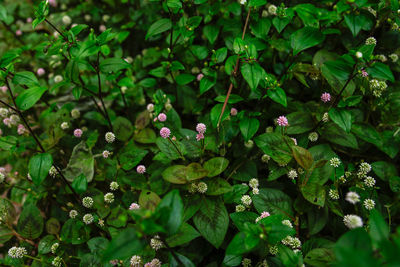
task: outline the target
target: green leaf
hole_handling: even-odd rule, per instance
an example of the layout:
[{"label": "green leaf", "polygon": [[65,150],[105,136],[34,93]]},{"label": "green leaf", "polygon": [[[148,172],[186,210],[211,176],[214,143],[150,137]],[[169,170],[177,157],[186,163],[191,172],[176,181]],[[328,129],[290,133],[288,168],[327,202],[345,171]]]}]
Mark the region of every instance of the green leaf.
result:
[{"label": "green leaf", "polygon": [[254,206],[259,213],[266,211],[270,212],[272,214],[280,214],[287,217],[293,214],[292,205],[292,201],[290,197],[281,191],[276,189],[268,188],[263,188],[259,190],[259,194],[252,196]]},{"label": "green leaf", "polygon": [[177,84],[181,85],[185,85],[195,80],[197,78],[193,75],[184,73],[179,75],[175,78],[177,83]]},{"label": "green leaf", "polygon": [[86,192],[88,185],[87,179],[86,178],[84,174],[80,174],[79,176],[75,178],[71,185],[74,190],[79,194]]},{"label": "green leaf", "polygon": [[334,122],[341,128],[347,132],[348,133],[350,132],[352,124],[352,117],[350,112],[346,110],[342,109],[332,108],[329,111],[329,118]]},{"label": "green leaf", "polygon": [[370,236],[373,242],[378,246],[383,242],[387,241],[389,237],[389,227],[380,213],[375,209],[372,209],[370,215],[369,226],[369,230]]},{"label": "green leaf", "polygon": [[240,130],[245,141],[247,141],[251,139],[254,136],[258,129],[260,124],[258,120],[259,119],[254,118],[244,117],[240,122],[239,124]]},{"label": "green leaf", "polygon": [[285,107],[287,107],[287,99],[285,91],[281,88],[278,87],[274,89],[268,89],[267,92],[268,97],[270,98],[277,103],[281,104],[282,105]]},{"label": "green leaf", "polygon": [[324,34],[322,34],[320,30],[316,28],[310,27],[305,27],[301,29],[292,34],[290,38],[291,42],[291,46],[293,49],[293,55],[297,55],[300,52],[304,50],[317,45],[323,42],[325,38]]},{"label": "green leaf", "polygon": [[291,148],[295,159],[300,166],[306,170],[309,170],[312,166],[313,162],[313,158],[311,154],[308,150],[303,148],[299,146],[292,146]]},{"label": "green leaf", "polygon": [[114,131],[118,140],[126,141],[130,138],[133,133],[133,126],[132,124],[127,118],[123,117],[118,117],[112,122]]},{"label": "green leaf", "polygon": [[159,217],[160,224],[164,226],[167,230],[170,236],[177,233],[183,222],[183,203],[181,198],[179,194],[179,190],[176,189],[171,191],[166,195],[164,197],[158,205],[156,212],[160,214],[160,219]]},{"label": "green leaf", "polygon": [[241,72],[243,77],[247,82],[251,90],[253,91],[257,88],[259,83],[263,77],[264,69],[257,63],[251,63],[253,64],[246,63],[241,66]]},{"label": "green leaf", "polygon": [[250,0],[248,6],[251,7],[257,7],[265,5],[268,2],[265,0]]},{"label": "green leaf", "polygon": [[219,248],[223,242],[228,229],[229,221],[228,213],[223,202],[217,199],[211,199],[205,198],[201,203],[200,209],[193,218],[194,223],[196,227],[203,237],[215,247]]},{"label": "green leaf", "polygon": [[70,183],[77,177],[82,174],[86,177],[88,183],[92,181],[94,174],[94,159],[91,150],[89,149],[84,141],[82,141],[74,147],[73,151],[67,166],[63,171],[65,177]]},{"label": "green leaf", "polygon": [[195,228],[190,225],[186,223],[183,223],[179,230],[176,234],[171,236],[166,239],[167,242],[170,247],[174,247],[182,245],[187,243],[196,238],[200,236],[200,234],[195,229]]},{"label": "green leaf", "polygon": [[333,250],[328,248],[315,248],[308,252],[304,259],[304,262],[309,265],[312,266],[327,267],[331,265],[331,263],[335,261],[335,256]]},{"label": "green leaf", "polygon": [[392,82],[396,81],[395,80],[394,76],[389,66],[386,65],[380,62],[375,62],[372,66],[372,67],[367,68],[367,71],[370,76],[374,78],[382,79],[391,81]]},{"label": "green leaf", "polygon": [[113,72],[117,72],[123,69],[126,69],[130,67],[130,64],[128,63],[124,60],[120,58],[109,58],[102,60],[100,63],[100,71],[106,73]]},{"label": "green leaf", "polygon": [[145,38],[146,40],[149,39],[149,38],[162,33],[171,29],[172,25],[172,24],[170,19],[163,18],[155,22],[150,26],[148,30]]},{"label": "green leaf", "polygon": [[47,88],[46,87],[42,87],[36,86],[37,87],[32,87],[24,91],[19,95],[17,96],[16,101],[17,107],[22,110],[26,110],[32,107],[36,103],[47,90]]},{"label": "green leaf", "polygon": [[127,228],[121,232],[114,238],[111,241],[104,252],[102,259],[103,263],[108,262],[111,260],[118,259],[125,260],[129,258],[133,255],[139,255],[142,250],[144,249],[145,245],[143,239],[139,238],[136,230],[132,228]]},{"label": "green leaf", "polygon": [[4,150],[10,150],[14,148],[17,144],[18,140],[18,138],[14,136],[1,136],[0,139],[0,148]]},{"label": "green leaf", "polygon": [[322,74],[326,77],[332,76],[341,81],[345,81],[349,78],[352,71],[354,62],[350,61],[350,59],[344,56],[332,61],[325,61],[321,69],[322,70]]},{"label": "green leaf", "polygon": [[141,160],[148,154],[147,150],[142,149],[135,145],[133,141],[130,141],[122,150],[119,156],[120,159],[120,163],[123,169],[127,171],[130,170],[140,163]]},{"label": "green leaf", "polygon": [[118,228],[125,227],[127,223],[128,219],[128,215],[126,209],[119,206],[116,207],[112,209],[110,214],[107,218],[107,225],[109,225]]},{"label": "green leaf", "polygon": [[82,244],[86,242],[90,237],[90,228],[81,221],[79,220],[72,219],[68,219],[64,224],[61,230],[60,239],[61,241],[75,245]]},{"label": "green leaf", "polygon": [[222,157],[216,157],[209,160],[204,163],[203,168],[208,171],[208,177],[212,177],[216,176],[220,174],[227,168],[229,164],[229,160],[226,159]]},{"label": "green leaf", "polygon": [[153,211],[155,210],[158,204],[161,200],[159,196],[155,193],[148,190],[143,190],[140,195],[139,198],[139,205],[145,209],[147,209]]},{"label": "green leaf", "polygon": [[208,172],[207,170],[202,167],[199,163],[192,163],[187,166],[181,165],[177,165],[171,166],[164,170],[162,174],[163,178],[167,181],[171,183],[178,184],[185,184],[191,181],[197,180],[207,176]]},{"label": "green leaf", "polygon": [[239,232],[239,233],[235,235],[233,239],[231,241],[226,249],[226,253],[229,255],[241,255],[249,252],[256,248],[260,241],[260,238],[256,235],[244,232]]},{"label": "green leaf", "polygon": [[103,237],[98,236],[100,237],[95,237],[91,239],[87,242],[87,244],[92,254],[99,254],[103,252],[107,247],[109,243],[109,240]]},{"label": "green leaf", "polygon": [[230,216],[234,224],[238,229],[239,231],[244,232],[248,230],[247,224],[254,224],[256,220],[259,216],[256,213],[248,211],[244,211],[242,212],[235,212],[230,214]]},{"label": "green leaf", "polygon": [[213,24],[208,24],[210,25],[206,25],[203,29],[203,32],[208,41],[212,44],[214,44],[218,36],[220,28]]},{"label": "green leaf", "polygon": [[312,117],[310,113],[309,112],[305,112],[299,111],[300,112],[295,112],[288,114],[287,118],[289,123],[289,125],[287,128],[287,134],[299,134],[307,132],[313,129],[314,127],[314,122]]},{"label": "green leaf", "polygon": [[41,216],[40,211],[34,204],[30,203],[25,205],[18,220],[17,229],[18,233],[23,237],[29,239],[35,239],[39,237],[43,231],[44,223],[43,217]]},{"label": "green leaf", "polygon": [[300,187],[302,195],[303,195],[306,200],[315,205],[317,205],[323,207],[325,203],[325,197],[326,193],[324,188],[321,184],[309,182],[305,185]]},{"label": "green leaf", "polygon": [[51,155],[47,153],[42,153],[34,156],[30,159],[29,164],[29,173],[31,177],[34,184],[39,185],[44,181],[47,176],[50,169],[53,163],[53,159]]},{"label": "green leaf", "polygon": [[368,30],[370,30],[373,23],[371,19],[369,17],[362,13],[358,13],[358,14],[353,13],[351,14],[345,15],[344,18],[346,24],[352,33],[354,37],[357,36],[361,29]]},{"label": "green leaf", "polygon": [[38,245],[38,252],[41,254],[46,254],[50,252],[51,251],[51,247],[56,241],[55,237],[52,235],[46,235],[45,237],[41,238],[41,239]]},{"label": "green leaf", "polygon": [[379,161],[371,163],[372,169],[377,176],[384,181],[387,181],[391,178],[389,177],[397,176],[398,174],[396,167],[391,163],[384,161]]},{"label": "green leaf", "polygon": [[382,139],[380,135],[376,130],[375,128],[368,124],[353,124],[352,127],[351,131],[355,134],[361,139],[367,142],[371,143],[375,145],[379,148],[382,144]]},{"label": "green leaf", "polygon": [[[231,94],[228,100],[228,104],[233,104],[238,103],[244,100],[241,96],[235,94]],[[226,95],[220,95],[218,96],[214,99],[214,100],[218,102],[224,103],[226,98]]]},{"label": "green leaf", "polygon": [[200,94],[202,94],[206,92],[212,88],[216,83],[216,79],[209,77],[208,78],[207,76],[202,79],[201,78],[200,85]]},{"label": "green leaf", "polygon": [[26,85],[30,87],[36,87],[40,86],[39,82],[35,75],[31,72],[27,71],[23,71],[21,72],[17,72],[13,77],[13,83],[16,85]]},{"label": "green leaf", "polygon": [[358,145],[356,137],[352,134],[351,133],[347,133],[335,123],[327,123],[323,129],[321,133],[321,137],[328,141],[339,145],[356,149],[358,148]]},{"label": "green leaf", "polygon": [[269,155],[272,159],[278,163],[287,164],[292,159],[292,155],[291,146],[294,145],[293,140],[286,136],[284,136],[278,133],[265,133],[256,137],[254,140],[256,144],[265,154]]},{"label": "green leaf", "polygon": [[232,190],[232,186],[225,180],[220,178],[214,178],[206,182],[208,187],[206,194],[209,195],[214,196],[224,194],[231,191]]}]

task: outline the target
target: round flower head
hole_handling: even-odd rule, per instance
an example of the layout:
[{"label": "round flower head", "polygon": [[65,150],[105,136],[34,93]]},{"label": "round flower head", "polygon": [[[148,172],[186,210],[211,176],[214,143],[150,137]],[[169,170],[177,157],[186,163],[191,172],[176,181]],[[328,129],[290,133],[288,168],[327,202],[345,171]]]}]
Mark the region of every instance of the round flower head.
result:
[{"label": "round flower head", "polygon": [[236,108],[231,108],[230,115],[232,116],[236,116],[238,112]]},{"label": "round flower head", "polygon": [[206,131],[206,125],[202,123],[198,123],[196,127],[196,131],[199,133],[204,134]]},{"label": "round flower head", "polygon": [[366,174],[371,171],[372,167],[371,169],[371,165],[366,162],[362,162],[359,167],[359,171],[365,174]]},{"label": "round flower head", "polygon": [[10,116],[10,120],[11,124],[16,125],[17,125],[20,120],[19,116],[18,116],[14,114]]},{"label": "round flower head", "polygon": [[114,181],[110,183],[110,190],[115,191],[119,188],[119,184],[116,182]]},{"label": "round flower head", "polygon": [[372,210],[375,206],[375,201],[371,199],[365,199],[363,203],[364,207],[368,210]]},{"label": "round flower head", "polygon": [[252,200],[250,196],[248,195],[243,195],[241,198],[241,202],[246,206],[250,206],[252,202]]},{"label": "round flower head", "polygon": [[57,83],[59,83],[63,81],[63,77],[60,75],[56,75],[54,78],[54,82]]},{"label": "round flower head", "polygon": [[270,214],[270,213],[266,211],[263,211],[259,217],[257,217],[255,222],[257,223],[258,221],[271,215]]},{"label": "round flower head", "polygon": [[196,140],[199,141],[203,139],[204,139],[204,134],[202,133],[198,133],[196,136]]},{"label": "round flower head", "polygon": [[318,140],[318,133],[316,132],[311,132],[308,137],[308,139],[312,142],[314,142]]},{"label": "round flower head", "polygon": [[94,220],[93,215],[89,214],[85,214],[83,217],[83,222],[88,225],[89,224],[91,224]]},{"label": "round flower head", "polygon": [[365,44],[368,45],[376,45],[377,42],[375,38],[374,37],[370,37],[366,39]]},{"label": "round flower head", "polygon": [[339,199],[339,195],[338,191],[334,189],[330,189],[328,193],[329,197],[333,200],[337,200]]},{"label": "round flower head", "polygon": [[160,136],[163,138],[168,138],[170,136],[171,132],[169,128],[165,127],[161,128],[160,132]]},{"label": "round flower head", "polygon": [[160,260],[156,258],[153,259],[153,260],[145,264],[144,267],[161,267],[162,264]]},{"label": "round flower head", "polygon": [[141,257],[136,255],[135,255],[131,257],[130,261],[131,267],[140,267],[142,262]]},{"label": "round flower head", "polygon": [[58,267],[62,267],[63,266],[62,259],[60,256],[55,257],[52,261],[52,266]]},{"label": "round flower head", "polygon": [[21,36],[23,33],[19,28],[16,32],[17,37],[18,36]]},{"label": "round flower head", "polygon": [[266,154],[264,154],[261,158],[262,162],[267,163],[269,162],[270,158],[270,156]]},{"label": "round flower head", "polygon": [[296,171],[296,170],[293,169],[289,171],[287,175],[290,179],[296,179],[294,178],[298,177],[298,175]]},{"label": "round flower head", "polygon": [[364,179],[364,183],[367,187],[371,187],[371,188],[375,185],[376,181],[373,177],[369,176],[366,176]]},{"label": "round flower head", "polygon": [[340,158],[335,157],[331,159],[330,160],[330,165],[336,168],[339,167],[340,163],[341,163],[339,159]]},{"label": "round flower head", "polygon": [[80,111],[77,109],[73,109],[72,108],[71,113],[72,118],[76,119],[80,117]]},{"label": "round flower head", "polygon": [[249,186],[252,188],[258,188],[259,184],[259,180],[256,178],[252,178],[249,182]]},{"label": "round flower head", "polygon": [[137,173],[142,174],[144,174],[146,171],[146,167],[143,165],[138,165],[136,169]]},{"label": "round flower head", "polygon": [[61,128],[61,129],[65,130],[69,128],[69,126],[68,122],[63,122],[63,124],[62,122],[60,126]]},{"label": "round flower head", "polygon": [[202,182],[198,183],[197,187],[197,191],[202,194],[204,194],[207,190],[208,188],[206,183]]},{"label": "round flower head", "polygon": [[164,246],[163,242],[159,239],[159,236],[156,236],[150,240],[150,244],[151,248],[157,251],[158,250],[164,247]]},{"label": "round flower head", "polygon": [[3,119],[4,126],[5,125],[10,128],[12,127],[11,121],[10,118],[7,118]]},{"label": "round flower head", "polygon": [[280,126],[288,126],[289,124],[287,118],[284,116],[279,116],[277,120],[277,124]]},{"label": "round flower head", "polygon": [[8,255],[12,258],[22,258],[27,254],[27,250],[23,247],[17,247],[15,246],[11,248],[8,251]]},{"label": "round flower head", "polygon": [[351,191],[346,194],[346,198],[345,198],[349,203],[354,204],[358,203],[360,200],[360,199],[359,195],[355,192],[354,192]]},{"label": "round flower head", "polygon": [[62,21],[64,25],[69,26],[67,25],[71,24],[72,20],[71,19],[68,15],[66,15],[62,17]]},{"label": "round flower head", "polygon": [[4,182],[5,178],[5,175],[4,174],[0,172],[0,184]]},{"label": "round flower head", "polygon": [[291,220],[286,220],[288,219],[284,220],[283,219],[282,224],[287,226],[291,228],[293,228],[293,226],[291,222],[289,221]]},{"label": "round flower head", "polygon": [[110,204],[111,203],[114,201],[114,194],[112,193],[108,193],[104,195],[104,200],[105,202]]},{"label": "round flower head", "polygon": [[23,135],[26,131],[26,129],[24,125],[20,124],[19,123],[17,130],[17,132],[19,135]]},{"label": "round flower head", "polygon": [[366,77],[368,76],[368,72],[366,70],[362,69],[361,72],[361,76],[365,78]]},{"label": "round flower head", "polygon": [[87,208],[91,208],[94,202],[92,198],[90,197],[84,197],[82,200],[82,205]]},{"label": "round flower head", "polygon": [[363,225],[362,219],[359,216],[351,214],[349,215],[345,215],[343,219],[343,221],[346,227],[348,227],[350,229],[359,228],[357,227],[362,227]]},{"label": "round flower head", "polygon": [[99,31],[102,32],[106,31],[106,29],[107,29],[105,25],[100,25],[99,27]]},{"label": "round flower head", "polygon": [[[252,263],[251,259],[247,258],[243,258],[242,262],[242,266],[245,267],[250,267],[251,265],[251,261]],[[242,1],[244,0],[240,0]]]},{"label": "round flower head", "polygon": [[160,113],[157,117],[160,122],[163,122],[167,120],[167,118],[166,114],[162,113]]},{"label": "round flower head", "polygon": [[273,255],[276,255],[279,251],[278,247],[276,246],[271,246],[269,249],[269,253]]},{"label": "round flower head", "polygon": [[114,133],[110,132],[108,132],[105,134],[105,138],[106,142],[111,143],[113,143],[115,141],[115,137]]},{"label": "round flower head", "polygon": [[78,215],[78,212],[75,210],[71,210],[69,213],[69,217],[73,219],[77,217],[76,216]]},{"label": "round flower head", "polygon": [[107,150],[103,151],[102,154],[103,158],[108,158],[109,157],[111,153]]},{"label": "round flower head", "polygon": [[55,177],[57,176],[58,172],[56,168],[54,167],[56,166],[52,166],[49,171],[49,175],[54,178]]},{"label": "round flower head", "polygon": [[3,86],[1,88],[0,86],[0,90],[4,93],[7,92],[8,88],[7,86]]},{"label": "round flower head", "polygon": [[37,75],[39,76],[43,76],[45,74],[45,70],[43,68],[39,68],[38,70],[37,68]]},{"label": "round flower head", "polygon": [[140,206],[136,203],[132,203],[129,208],[129,210],[135,210],[140,209]]},{"label": "round flower head", "polygon": [[246,210],[244,209],[246,209],[244,205],[240,204],[236,206],[235,209],[236,212],[242,212]]},{"label": "round flower head", "polygon": [[51,251],[54,255],[55,254],[59,246],[59,243],[54,243],[51,247]]},{"label": "round flower head", "polygon": [[0,108],[0,116],[4,118],[8,116],[9,113],[8,109],[4,108]]},{"label": "round flower head", "polygon": [[199,73],[197,76],[197,81],[201,81],[203,79],[204,75],[205,74]]},{"label": "round flower head", "polygon": [[362,58],[363,56],[362,52],[357,51],[355,55],[356,55],[357,58]]},{"label": "round flower head", "polygon": [[254,141],[252,140],[248,140],[248,141],[244,143],[244,146],[249,149],[253,148],[254,144]]},{"label": "round flower head", "polygon": [[277,7],[274,5],[270,5],[268,8],[268,10],[269,14],[274,15],[278,14],[277,13]]},{"label": "round flower head", "polygon": [[146,106],[148,107],[146,107],[148,112],[153,112],[154,110],[154,104],[151,103]]},{"label": "round flower head", "polygon": [[325,103],[329,102],[331,99],[331,95],[328,93],[326,92],[321,95],[321,100]]},{"label": "round flower head", "polygon": [[78,138],[80,138],[82,136],[83,132],[81,129],[75,129],[74,132],[74,136]]}]

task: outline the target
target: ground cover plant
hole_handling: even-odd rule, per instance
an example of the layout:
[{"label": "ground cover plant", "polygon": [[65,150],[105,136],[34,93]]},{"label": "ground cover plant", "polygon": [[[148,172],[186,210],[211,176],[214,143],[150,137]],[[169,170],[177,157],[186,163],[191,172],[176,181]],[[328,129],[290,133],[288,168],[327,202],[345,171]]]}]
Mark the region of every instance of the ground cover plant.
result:
[{"label": "ground cover plant", "polygon": [[254,0],[45,0],[5,0],[0,3],[0,259],[1,266],[278,266],[400,266],[400,204],[399,200],[400,96],[398,55],[400,42],[400,9],[398,0],[280,1]]}]

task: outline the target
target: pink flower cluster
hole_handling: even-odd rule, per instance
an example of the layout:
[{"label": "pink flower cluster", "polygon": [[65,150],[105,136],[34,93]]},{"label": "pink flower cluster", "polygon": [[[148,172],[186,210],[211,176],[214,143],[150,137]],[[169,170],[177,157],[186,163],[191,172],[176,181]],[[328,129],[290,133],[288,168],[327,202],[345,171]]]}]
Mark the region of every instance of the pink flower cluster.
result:
[{"label": "pink flower cluster", "polygon": [[287,118],[284,116],[279,116],[277,120],[277,124],[280,126],[288,126],[289,124]]},{"label": "pink flower cluster", "polygon": [[143,165],[138,165],[136,171],[138,172],[136,173],[142,174],[146,172],[146,167]]},{"label": "pink flower cluster", "polygon": [[82,136],[83,132],[81,129],[75,129],[74,132],[74,136],[78,138],[80,138]]},{"label": "pink flower cluster", "polygon": [[167,118],[166,114],[162,113],[160,113],[157,118],[159,118],[157,119],[161,122],[165,122],[167,119]]},{"label": "pink flower cluster", "polygon": [[325,92],[321,95],[321,100],[325,103],[329,102],[331,99],[331,95],[329,93]]},{"label": "pink flower cluster", "polygon": [[26,132],[26,128],[23,126],[25,125],[19,124],[17,129],[17,133],[20,135],[22,135]]},{"label": "pink flower cluster", "polygon": [[160,136],[163,138],[169,138],[169,137],[171,133],[170,129],[166,127],[162,127],[160,131]]},{"label": "pink flower cluster", "polygon": [[132,203],[129,208],[129,210],[136,210],[140,208],[140,206],[136,203]]},{"label": "pink flower cluster", "polygon": [[198,123],[196,127],[196,131],[199,133],[196,135],[196,140],[199,141],[203,139],[204,139],[204,134],[206,131],[206,125],[202,123]]}]

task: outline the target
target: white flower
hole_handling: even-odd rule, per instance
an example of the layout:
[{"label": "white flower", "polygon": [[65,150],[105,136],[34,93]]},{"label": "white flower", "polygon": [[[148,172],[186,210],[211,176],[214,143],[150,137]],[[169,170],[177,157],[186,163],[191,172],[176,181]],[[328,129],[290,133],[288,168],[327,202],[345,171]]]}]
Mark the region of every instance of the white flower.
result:
[{"label": "white flower", "polygon": [[108,158],[109,157],[111,153],[107,150],[104,150],[102,153],[103,158]]},{"label": "white flower", "polygon": [[287,220],[283,220],[282,223],[284,225],[289,226],[287,227],[293,228],[293,225],[292,224],[289,220],[285,219]]},{"label": "white flower", "polygon": [[345,215],[343,219],[343,221],[346,227],[350,228],[348,229],[353,229],[358,227],[362,227],[363,225],[362,219],[359,216],[351,214],[349,215]]},{"label": "white flower", "polygon": [[259,184],[259,182],[257,178],[252,178],[249,182],[249,186],[252,188],[258,188]]},{"label": "white flower", "polygon": [[69,128],[69,126],[68,122],[63,122],[63,124],[62,122],[60,126],[61,128],[61,129],[65,130]]},{"label": "white flower", "polygon": [[71,113],[72,118],[76,119],[80,117],[80,111],[77,109],[73,109],[72,108]]},{"label": "white flower", "polygon": [[268,10],[269,14],[274,15],[278,14],[277,13],[277,7],[274,5],[270,5],[268,8]]},{"label": "white flower", "polygon": [[368,187],[373,187],[375,185],[376,181],[373,177],[369,176],[366,176],[364,180],[364,184]]},{"label": "white flower", "polygon": [[115,137],[114,133],[110,132],[108,132],[105,134],[105,138],[106,142],[111,143],[113,143],[115,141]]},{"label": "white flower", "polygon": [[245,211],[245,206],[244,206],[240,204],[235,207],[236,212],[241,212]]},{"label": "white flower", "polygon": [[55,83],[59,83],[63,81],[63,77],[60,75],[56,75],[54,78]]},{"label": "white flower", "polygon": [[366,39],[365,44],[368,45],[376,45],[377,42],[375,38],[374,37],[370,37]]},{"label": "white flower", "polygon": [[158,250],[164,247],[164,245],[162,241],[160,240],[159,236],[156,236],[150,240],[150,244],[151,248],[157,251]]},{"label": "white flower", "polygon": [[335,157],[331,159],[330,160],[330,165],[336,168],[342,163],[340,161],[339,158]]},{"label": "white flower", "polygon": [[71,19],[68,15],[66,15],[62,17],[62,21],[64,24],[64,25],[68,26],[67,25],[71,24],[72,20]]},{"label": "white flower", "polygon": [[351,191],[346,194],[346,198],[345,198],[349,203],[354,204],[358,203],[360,200],[360,196],[355,192],[354,192]]},{"label": "white flower", "polygon": [[312,142],[314,142],[318,140],[318,136],[319,137],[317,132],[311,132],[308,137],[308,139]]},{"label": "white flower", "polygon": [[9,113],[8,109],[4,108],[0,108],[0,116],[4,118],[8,116]]},{"label": "white flower", "polygon": [[371,199],[365,199],[363,203],[364,207],[368,210],[372,210],[375,206],[375,201]]},{"label": "white flower", "polygon": [[364,174],[366,174],[371,171],[372,167],[371,169],[371,165],[366,162],[362,162],[359,167],[359,171]]},{"label": "white flower", "polygon": [[323,114],[322,121],[326,123],[327,122],[329,121],[329,114],[326,112]]},{"label": "white flower", "polygon": [[268,163],[269,159],[270,161],[270,156],[266,154],[264,154],[261,159],[263,161],[261,162]]},{"label": "white flower", "polygon": [[296,171],[296,170],[293,169],[289,171],[287,175],[290,179],[296,179],[294,178],[298,177],[298,175]]},{"label": "white flower", "polygon": [[333,200],[338,200],[339,198],[339,194],[337,190],[335,189],[330,189],[328,193],[329,197]]},{"label": "white flower", "polygon": [[116,182],[114,181],[110,183],[110,190],[115,191],[119,188],[119,184]]},{"label": "white flower", "polygon": [[251,149],[254,145],[254,141],[250,140],[248,140],[248,141],[244,143],[244,146],[247,148]]},{"label": "white flower", "polygon": [[247,258],[243,258],[242,262],[242,266],[245,267],[250,267],[251,265],[251,259]]},{"label": "white flower", "polygon": [[252,200],[250,196],[248,195],[243,195],[241,198],[241,202],[246,206],[250,206],[252,202]]},{"label": "white flower", "polygon": [[76,217],[78,214],[79,213],[75,210],[71,210],[69,213],[70,218],[75,219],[73,218],[77,218]]},{"label": "white flower", "polygon": [[52,265],[56,267],[61,267],[62,265],[62,258],[58,256],[56,257],[52,260]]},{"label": "white flower", "polygon": [[84,197],[82,200],[82,205],[87,208],[91,208],[94,202],[92,198],[90,197]]},{"label": "white flower", "polygon": [[27,254],[27,250],[23,247],[17,247],[15,246],[11,248],[8,251],[8,255],[12,258],[23,258],[23,256]]},{"label": "white flower", "polygon": [[83,222],[88,225],[89,223],[90,225],[93,221],[94,220],[93,215],[89,214],[85,214],[83,217]]},{"label": "white flower", "polygon": [[203,182],[199,182],[197,185],[197,191],[202,194],[204,194],[207,190],[208,189],[207,184]]},{"label": "white flower", "polygon": [[52,166],[49,171],[49,175],[54,178],[55,177],[57,176],[57,172],[58,173],[56,168],[54,167],[56,166]]},{"label": "white flower", "polygon": [[114,194],[112,193],[108,193],[104,195],[104,201],[107,203],[112,203],[114,200]]},{"label": "white flower", "polygon": [[363,56],[362,52],[357,51],[355,55],[356,55],[357,58],[362,58]]},{"label": "white flower", "polygon": [[247,0],[241,0],[239,1],[241,5],[245,5],[247,2]]},{"label": "white flower", "polygon": [[136,255],[135,255],[131,257],[130,261],[131,267],[140,267],[142,262],[141,257]]},{"label": "white flower", "polygon": [[153,112],[154,110],[154,104],[151,103],[147,105],[147,108],[148,112]]},{"label": "white flower", "polygon": [[51,251],[54,255],[55,254],[59,246],[59,243],[54,243],[51,247]]}]

